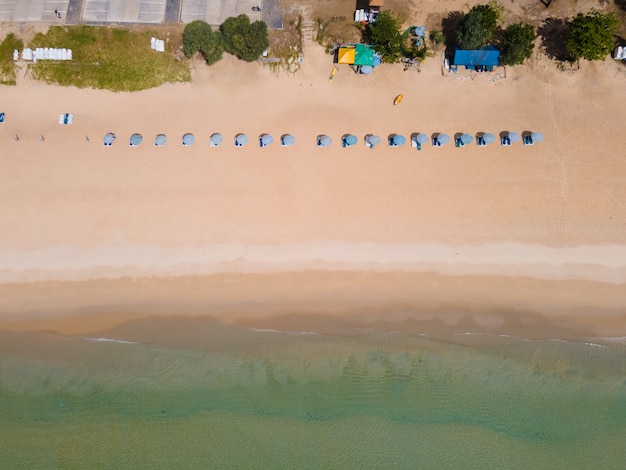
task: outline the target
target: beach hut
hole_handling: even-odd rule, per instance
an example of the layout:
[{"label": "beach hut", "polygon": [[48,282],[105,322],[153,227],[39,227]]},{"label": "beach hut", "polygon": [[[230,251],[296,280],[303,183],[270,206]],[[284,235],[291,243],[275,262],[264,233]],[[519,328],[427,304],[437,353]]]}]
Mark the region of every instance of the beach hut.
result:
[{"label": "beach hut", "polygon": [[325,135],[319,135],[317,138],[317,146],[320,147],[327,147],[331,145],[332,144],[332,140],[329,136]]},{"label": "beach hut", "polygon": [[432,145],[436,147],[440,147],[450,142],[450,137],[446,134],[437,134],[433,137],[432,141]]},{"label": "beach hut", "polygon": [[167,139],[166,135],[162,134],[158,134],[155,138],[154,144],[156,147],[160,147],[164,146],[167,140]]},{"label": "beach hut", "polygon": [[106,146],[111,146],[115,140],[116,138],[115,134],[111,133],[108,133],[104,136],[103,141],[103,145]]},{"label": "beach hut", "polygon": [[221,134],[219,133],[215,133],[211,135],[210,140],[210,146],[212,147],[216,147],[220,145],[223,141],[223,138]]},{"label": "beach hut", "polygon": [[492,46],[488,46],[477,50],[466,50],[456,49],[454,54],[453,63],[456,66],[463,66],[467,69],[492,70],[499,65],[500,51],[496,48]]},{"label": "beach hut", "polygon": [[262,134],[259,139],[259,146],[262,147],[266,147],[272,144],[273,142],[273,138],[271,135],[267,134]]},{"label": "beach hut", "polygon": [[284,134],[281,138],[281,145],[287,147],[291,146],[295,144],[295,138],[293,135],[289,134]]},{"label": "beach hut", "polygon": [[129,143],[131,147],[137,147],[142,141],[142,135],[137,133],[135,133],[131,135],[130,139],[130,143]]},{"label": "beach hut", "polygon": [[357,144],[358,140],[356,136],[351,134],[347,134],[342,137],[342,147],[350,147]]},{"label": "beach hut", "polygon": [[185,146],[190,146],[194,143],[195,139],[194,135],[190,133],[187,133],[183,135],[182,140],[182,145]]},{"label": "beach hut", "polygon": [[401,135],[397,134],[391,134],[389,138],[389,146],[395,147],[403,145],[406,141],[405,137]]},{"label": "beach hut", "polygon": [[370,148],[373,148],[381,143],[381,138],[377,135],[367,135],[365,138],[365,145]]},{"label": "beach hut", "polygon": [[235,146],[237,147],[241,147],[248,143],[248,138],[246,134],[240,133],[235,136]]}]

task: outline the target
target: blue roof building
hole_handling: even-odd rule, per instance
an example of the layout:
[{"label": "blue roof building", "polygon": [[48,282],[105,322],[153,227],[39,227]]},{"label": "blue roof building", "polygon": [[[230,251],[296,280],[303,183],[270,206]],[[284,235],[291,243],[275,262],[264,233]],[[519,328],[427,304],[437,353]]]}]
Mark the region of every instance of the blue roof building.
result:
[{"label": "blue roof building", "polygon": [[464,66],[468,69],[472,69],[477,66],[494,67],[499,65],[500,51],[496,48],[492,46],[487,46],[482,49],[476,50],[464,50],[456,49],[453,61],[453,65]]}]

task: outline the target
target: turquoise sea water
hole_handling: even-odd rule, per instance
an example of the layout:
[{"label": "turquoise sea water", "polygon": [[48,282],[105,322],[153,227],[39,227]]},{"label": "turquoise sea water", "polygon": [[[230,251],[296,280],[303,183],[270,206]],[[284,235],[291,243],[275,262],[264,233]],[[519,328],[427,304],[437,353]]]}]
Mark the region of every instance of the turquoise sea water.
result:
[{"label": "turquoise sea water", "polygon": [[265,331],[223,325],[213,320],[178,319],[139,320],[104,333],[108,339],[131,341],[127,343],[63,336],[52,333],[0,332],[0,468],[452,468],[612,468],[626,468],[626,345],[587,342],[535,341],[484,335],[457,335],[442,339],[377,331],[341,336]]}]

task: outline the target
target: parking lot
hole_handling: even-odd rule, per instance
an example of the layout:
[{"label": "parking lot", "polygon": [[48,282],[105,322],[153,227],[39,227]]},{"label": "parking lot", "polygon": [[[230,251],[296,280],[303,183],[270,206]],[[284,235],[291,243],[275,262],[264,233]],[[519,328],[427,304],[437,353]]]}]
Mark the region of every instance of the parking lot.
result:
[{"label": "parking lot", "polygon": [[[248,15],[252,21],[261,20],[265,21],[269,28],[282,29],[282,16],[279,0],[82,0],[10,0],[0,0],[0,22],[44,22],[53,24],[82,23],[100,24],[105,23],[142,23],[157,24],[167,22],[179,22],[188,23],[195,20],[202,20],[214,26],[220,25],[229,17],[244,14]],[[251,8],[259,6],[262,11],[255,11]],[[57,17],[55,10],[60,11],[61,17]],[[65,16],[69,13],[70,17]]]},{"label": "parking lot", "polygon": [[[65,12],[68,8],[69,0],[0,0],[0,22],[39,22],[39,21],[62,24],[64,20]],[[61,19],[57,18],[55,10],[61,11]]]},{"label": "parking lot", "polygon": [[85,22],[98,22],[147,23],[163,23],[165,15],[166,0],[134,0],[130,1],[122,0],[84,0],[81,20]]}]

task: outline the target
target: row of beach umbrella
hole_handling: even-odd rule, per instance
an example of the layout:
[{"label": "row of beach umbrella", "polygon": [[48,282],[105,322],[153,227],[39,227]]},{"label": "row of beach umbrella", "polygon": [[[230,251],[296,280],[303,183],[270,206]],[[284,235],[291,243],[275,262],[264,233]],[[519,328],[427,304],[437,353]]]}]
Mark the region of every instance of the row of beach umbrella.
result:
[{"label": "row of beach umbrella", "polygon": [[[532,145],[543,140],[543,135],[539,132],[527,132],[521,133],[504,131],[499,135],[501,145],[509,146],[513,143],[521,141],[526,145]],[[471,144],[475,138],[477,146],[486,146],[496,142],[496,136],[491,133],[478,132],[475,136],[465,133],[459,133],[454,136],[455,147],[461,147]],[[430,141],[434,147],[440,147],[451,142],[450,136],[443,133],[434,133],[430,136],[422,133],[411,134],[411,145],[419,149]],[[390,134],[387,138],[387,144],[392,147],[403,146],[406,142],[406,138],[400,134]],[[383,143],[381,137],[374,134],[367,134],[364,138],[365,145],[371,149]],[[349,147],[356,145],[359,140],[354,134],[344,134],[341,139],[341,147]],[[322,134],[317,136],[316,143],[318,147],[328,147],[332,145],[332,137]],[[259,136],[258,141],[260,147],[267,147],[274,143],[273,137],[269,134],[264,133]],[[240,133],[234,137],[234,146],[243,147],[250,141],[246,134]],[[289,147],[295,144],[295,137],[290,134],[283,134],[280,138],[280,145]],[[135,133],[130,136],[129,145],[133,147],[139,146],[143,141],[142,134]],[[223,136],[219,133],[213,133],[210,137],[210,145],[216,147],[223,143]],[[191,146],[195,141],[194,134],[187,133],[182,136],[182,146]],[[167,136],[163,134],[157,134],[154,140],[154,146],[163,147],[167,142]],[[110,132],[105,135],[103,139],[104,146],[112,146],[116,139],[116,135]]]}]

